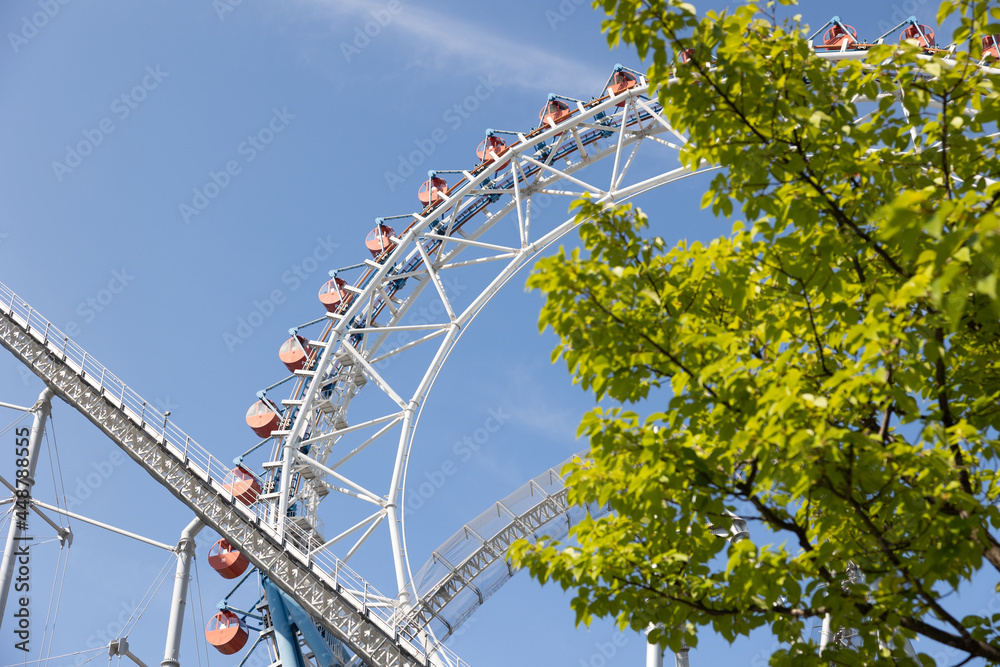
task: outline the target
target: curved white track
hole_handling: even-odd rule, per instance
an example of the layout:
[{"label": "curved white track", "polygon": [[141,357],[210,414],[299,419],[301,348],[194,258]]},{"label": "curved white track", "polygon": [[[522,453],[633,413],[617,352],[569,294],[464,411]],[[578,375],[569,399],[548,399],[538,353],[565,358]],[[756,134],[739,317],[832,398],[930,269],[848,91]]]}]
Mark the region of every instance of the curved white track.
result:
[{"label": "curved white track", "polygon": [[[466,173],[441,205],[413,215],[411,225],[398,235],[396,248],[379,262],[366,261],[350,309],[329,318],[322,335],[309,342],[322,352],[312,366],[290,378],[296,388],[284,403],[295,408],[297,417],[270,438],[279,444],[282,485],[294,493],[272,492],[250,508],[235,500],[225,483],[231,467],[218,460],[5,286],[0,286],[0,342],[111,438],[210,527],[243,551],[254,565],[286,591],[368,665],[458,665],[461,661],[426,632],[425,610],[410,593],[399,512],[405,480],[404,474],[420,411],[446,359],[471,321],[513,275],[541,250],[574,228],[572,219],[545,229],[532,213],[532,202],[539,196],[579,197],[586,193],[609,205],[689,175],[683,168],[629,181],[640,143],[676,150],[683,141],[658,114],[658,107],[640,97],[647,91],[641,84],[613,100],[606,97],[584,105],[557,126],[520,134],[503,158]],[[365,529],[343,560],[332,553],[316,528],[318,501],[331,490],[376,508],[366,520],[339,532],[344,535]],[[384,519],[389,524],[399,594],[383,596],[345,565],[345,561]],[[389,441],[394,452],[387,494],[371,491],[349,477],[347,464],[364,449]],[[362,385],[373,384],[393,407],[356,425],[347,425],[347,410]],[[433,345],[432,358],[419,380],[404,389],[395,377],[376,368],[383,360],[392,360],[391,371],[405,365],[395,360]],[[442,304],[445,315],[439,323],[407,327],[401,320],[428,284],[435,287],[427,293]],[[494,269],[484,289],[463,302],[444,288],[452,272],[474,272],[484,267]],[[595,185],[580,172],[602,161],[614,163],[606,185]],[[286,510],[296,503],[305,503],[307,511],[292,518]],[[392,339],[395,334],[420,332],[412,343]],[[321,392],[327,385],[332,389],[329,402]],[[444,580],[434,590],[449,588]]]},{"label": "curved white track", "polygon": [[[575,104],[574,114],[556,125],[518,134],[506,153],[472,171],[462,170],[442,203],[406,217],[390,254],[360,264],[349,307],[311,323],[310,345],[318,352],[309,366],[286,379],[285,422],[263,445],[271,451],[263,500],[248,508],[234,499],[224,482],[231,466],[221,463],[8,289],[0,284],[0,342],[108,435],[212,528],[247,554],[251,561],[351,648],[367,665],[453,665],[461,662],[439,644],[493,591],[476,585],[476,577],[502,560],[503,544],[568,515],[560,480],[547,473],[553,488],[545,490],[537,480],[526,485],[529,496],[537,486],[539,498],[510,513],[510,519],[455,562],[436,550],[429,565],[443,564],[446,572],[431,577],[425,567],[414,582],[407,557],[402,511],[407,468],[420,415],[441,370],[466,329],[503,286],[538,253],[573,229],[574,219],[547,225],[532,209],[538,196],[589,197],[609,206],[693,174],[677,166],[676,153],[686,140],[665,121],[641,77],[637,86],[615,97]],[[381,596],[345,564],[383,522],[388,526],[398,592]],[[379,487],[369,488],[353,466],[371,454],[386,462]],[[440,304],[441,317],[433,323],[407,324],[406,315],[418,300]],[[319,512],[330,492],[357,502],[364,511]],[[467,274],[482,287],[472,296],[448,289],[450,276]],[[654,170],[641,174],[637,165],[646,162],[644,146],[655,151]],[[363,407],[352,406],[362,387],[369,385]],[[822,54],[832,59],[860,55]]]},{"label": "curved white track", "polygon": [[[364,272],[353,287],[354,298],[346,310],[331,316],[323,331],[309,342],[319,352],[316,362],[292,380],[294,386],[285,404],[286,428],[275,433],[274,460],[265,466],[281,471],[270,498],[274,528],[282,535],[289,506],[305,507],[308,524],[315,527],[319,502],[331,489],[373,506],[367,516],[335,527],[326,519],[324,532],[335,540],[321,541],[318,530],[310,549],[315,554],[356,533],[361,535],[346,552],[348,559],[383,520],[389,525],[400,605],[405,609],[414,603],[401,522],[405,475],[421,411],[448,356],[476,315],[521,268],[543,249],[569,232],[576,225],[572,219],[553,225],[533,214],[533,201],[537,196],[587,197],[609,206],[692,174],[680,167],[636,179],[634,166],[641,146],[652,146],[662,164],[677,164],[676,152],[685,140],[660,116],[658,105],[645,99],[646,89],[643,83],[613,99],[605,97],[585,105],[578,103],[574,114],[557,125],[520,135],[504,155],[463,176],[440,205],[408,217],[409,226],[394,239],[397,245],[388,256],[365,261]],[[350,459],[369,447],[383,447],[383,459],[392,461],[381,489],[368,489],[351,474]],[[362,387],[370,384],[383,394],[385,409],[354,420],[350,406]],[[405,316],[418,297],[440,304],[441,318],[435,323],[407,326]],[[487,270],[485,286],[473,297],[450,294],[447,285],[474,282],[450,277],[474,272],[481,283]],[[400,367],[411,370],[416,366],[424,369],[418,381],[401,379]],[[606,174],[592,168],[603,161],[611,167]],[[392,361],[387,372],[379,369],[385,361]]]}]

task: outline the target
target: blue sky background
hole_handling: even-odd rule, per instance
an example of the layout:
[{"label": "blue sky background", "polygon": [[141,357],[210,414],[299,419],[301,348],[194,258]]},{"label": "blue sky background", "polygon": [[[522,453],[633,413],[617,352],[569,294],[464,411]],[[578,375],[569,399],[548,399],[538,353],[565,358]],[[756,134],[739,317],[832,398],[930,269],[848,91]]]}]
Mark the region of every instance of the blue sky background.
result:
[{"label": "blue sky background", "polygon": [[[486,128],[528,130],[550,91],[586,99],[598,95],[615,62],[642,68],[632,51],[608,52],[597,13],[575,0],[502,3],[298,0],[143,2],[9,0],[0,9],[0,279],[138,391],[220,458],[231,458],[254,442],[243,417],[257,390],[284,376],[276,352],[290,327],[323,315],[315,294],[328,270],[361,261],[374,217],[413,212],[426,168],[468,168]],[[462,524],[539,472],[586,446],[573,437],[580,417],[593,404],[549,358],[555,339],[537,332],[538,294],[524,294],[522,275],[479,319],[444,371],[422,420],[410,474],[415,481],[452,460],[460,472],[407,518],[413,568]],[[42,652],[43,626],[56,544],[36,548],[32,654],[15,653],[9,627],[0,630],[0,666],[107,645],[124,609],[134,608],[172,555],[76,522],[59,619]],[[567,594],[519,576],[501,590],[450,644],[473,667],[507,664],[641,665],[644,640],[604,622],[577,630]],[[55,401],[54,420],[63,484],[77,511],[172,545],[193,515],[67,405]],[[658,232],[671,240],[705,238],[729,231],[729,225],[697,210],[704,181],[688,180],[639,200]],[[817,26],[836,13],[870,37],[911,14],[933,25],[937,5],[927,0],[848,2],[805,2],[800,11]],[[228,587],[206,564],[211,539],[206,530],[199,541],[199,577],[188,602],[197,617],[186,625],[182,664],[233,665],[237,662],[204,648],[202,628]],[[169,578],[129,636],[133,651],[150,666],[161,661],[170,586]],[[730,647],[720,638],[705,636],[691,664],[763,665],[774,645],[764,634]],[[0,355],[0,401],[31,405],[43,385],[6,354]],[[457,460],[453,445],[482,426],[492,409],[511,416],[468,461]],[[446,138],[414,173],[400,171],[400,160],[437,131]],[[350,564],[387,593],[394,588],[391,569],[375,559]],[[105,663],[104,652],[50,659],[53,667]],[[11,477],[13,436],[0,440],[0,474]],[[969,607],[1000,611],[1000,599],[972,591]],[[239,324],[258,309],[263,323],[235,344]],[[196,200],[214,174],[221,187],[212,199]],[[247,139],[268,127],[273,141],[255,148]],[[51,480],[49,453],[43,453],[38,477]],[[558,201],[547,213],[561,221],[566,205]],[[51,502],[53,483],[48,480],[37,495]],[[17,417],[3,409],[0,426]],[[252,604],[249,592],[233,603]]]}]

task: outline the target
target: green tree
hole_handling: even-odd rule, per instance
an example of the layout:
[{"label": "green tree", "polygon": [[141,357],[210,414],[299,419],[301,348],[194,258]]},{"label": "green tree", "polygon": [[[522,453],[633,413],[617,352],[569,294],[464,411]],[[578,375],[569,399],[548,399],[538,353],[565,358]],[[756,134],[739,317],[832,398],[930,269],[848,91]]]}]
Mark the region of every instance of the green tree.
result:
[{"label": "green tree", "polygon": [[[562,338],[553,359],[563,358],[575,380],[607,405],[584,416],[579,432],[590,439],[591,458],[570,465],[570,500],[609,503],[614,513],[576,526],[571,546],[547,540],[516,544],[511,555],[536,578],[574,589],[578,622],[609,616],[638,631],[655,624],[650,639],[676,650],[705,626],[729,640],[765,626],[787,647],[771,656],[772,665],[916,664],[904,655],[902,638],[925,637],[949,646],[957,660],[978,657],[1000,664],[1000,616],[965,615],[954,591],[973,579],[995,585],[1000,568],[998,481],[1000,409],[1000,240],[997,144],[999,75],[978,67],[980,35],[1000,33],[1000,8],[981,0],[942,2],[937,20],[956,23],[957,53],[928,56],[915,44],[874,46],[865,59],[831,63],[814,54],[797,17],[775,21],[773,7],[749,3],[730,12],[704,14],[677,0],[600,0],[610,44],[629,43],[652,64],[646,74],[670,124],[690,137],[680,156],[685,166],[721,166],[702,202],[718,215],[742,214],[731,234],[708,243],[667,243],[646,233],[646,216],[629,206],[603,210],[587,200],[576,203],[584,249],[541,261],[528,283],[547,297],[539,322]],[[808,631],[828,614],[836,628],[857,629],[857,651],[831,644],[822,655]],[[732,543],[714,534],[729,527],[729,509],[749,520],[751,538]],[[669,66],[684,49],[694,49],[687,65]]]}]

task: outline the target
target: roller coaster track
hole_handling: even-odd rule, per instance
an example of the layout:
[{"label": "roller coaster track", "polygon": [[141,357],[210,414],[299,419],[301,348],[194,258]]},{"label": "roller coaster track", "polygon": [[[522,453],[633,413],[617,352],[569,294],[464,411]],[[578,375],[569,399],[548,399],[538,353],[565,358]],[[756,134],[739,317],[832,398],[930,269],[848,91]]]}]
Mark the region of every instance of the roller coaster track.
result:
[{"label": "roller coaster track", "polygon": [[[646,88],[640,85],[613,100],[606,96],[588,104],[578,103],[573,115],[557,127],[544,127],[522,135],[503,157],[464,174],[463,182],[451,188],[442,203],[418,213],[387,256],[366,263],[366,273],[355,287],[350,309],[330,316],[325,336],[309,343],[323,350],[314,367],[297,373],[303,398],[286,401],[301,418],[271,435],[284,443],[286,478],[312,464],[322,473],[332,472],[323,465],[332,447],[319,448],[316,459],[298,456],[292,469],[290,452],[306,443],[310,416],[314,442],[333,443],[352,428],[319,409],[319,379],[347,370],[356,389],[360,373],[393,399],[399,410],[385,418],[372,420],[373,425],[402,423],[404,433],[392,488],[402,489],[402,472],[419,408],[444,360],[463,330],[496,291],[533,256],[576,226],[572,219],[532,240],[529,228],[531,195],[538,193],[576,196],[585,191],[610,204],[691,174],[682,168],[624,187],[598,188],[578,179],[574,173],[605,157],[615,156],[615,180],[620,184],[634,156],[627,147],[670,130],[654,103],[641,98]],[[512,517],[511,525],[488,539],[483,548],[462,561],[415,606],[405,596],[383,596],[323,546],[318,549],[315,523],[276,520],[279,500],[247,506],[234,496],[227,480],[232,471],[4,285],[0,284],[0,342],[67,402],[83,414],[211,528],[242,551],[250,561],[352,650],[366,664],[386,667],[459,665],[463,663],[424,631],[429,621],[485,568],[500,561],[509,543],[566,514],[565,491],[546,496],[540,504]],[[445,338],[434,367],[411,400],[403,400],[375,369],[375,352],[424,287],[432,283],[445,304],[449,319],[425,338]],[[509,260],[489,288],[460,313],[452,311],[438,274],[453,266],[472,266],[499,259]],[[507,213],[517,211],[519,243],[504,248],[478,239]],[[490,257],[455,263],[457,252],[473,248],[490,252]],[[393,314],[393,321],[377,328],[373,319],[385,309]],[[552,185],[561,179],[576,184],[573,192],[556,192]],[[335,413],[343,416],[352,394],[343,394]],[[401,299],[400,289],[408,281],[418,287]],[[486,211],[486,206],[504,198],[508,201],[495,212]],[[496,172],[507,164],[513,165],[505,179]],[[365,339],[374,332],[381,338],[374,345]],[[478,214],[481,224],[473,230],[469,221]],[[614,140],[601,147],[597,141],[614,136]],[[381,503],[393,515],[393,502]],[[615,105],[628,101],[622,112]]]},{"label": "roller coaster track", "polygon": [[[525,133],[509,132],[518,140],[471,170],[455,170],[462,178],[441,195],[441,201],[409,216],[407,229],[392,237],[389,251],[355,266],[362,274],[351,287],[343,308],[300,328],[319,325],[321,332],[307,341],[314,354],[308,366],[267,388],[268,393],[287,382],[291,388],[278,429],[271,433],[273,457],[262,466],[272,472],[263,494],[278,533],[293,522],[311,528],[310,553],[321,553],[352,532],[366,530],[344,558],[349,558],[383,520],[388,519],[400,608],[412,633],[422,632],[432,616],[441,620],[445,637],[468,615],[462,610],[451,622],[441,618],[441,606],[454,598],[445,592],[465,584],[444,582],[428,603],[414,587],[406,554],[402,512],[407,466],[419,417],[441,369],[464,332],[488,302],[533,257],[572,230],[578,222],[573,218],[546,228],[532,217],[532,200],[540,195],[574,198],[585,196],[609,206],[700,171],[681,167],[663,171],[662,151],[654,176],[629,181],[639,146],[644,142],[676,154],[686,139],[670,127],[639,76],[634,87],[613,97],[606,94],[589,102],[573,101],[572,115]],[[335,539],[325,542],[320,537],[318,507],[329,491],[337,491],[375,506],[374,512],[355,524],[345,520]],[[392,461],[386,494],[368,490],[341,467],[373,443],[392,442],[382,461]],[[429,347],[432,356],[418,382],[407,385],[380,368],[382,364]],[[375,386],[391,408],[357,423],[348,423],[348,411],[362,387]],[[447,277],[492,267],[489,283],[463,302],[446,288]],[[438,307],[438,320],[408,326],[406,313],[421,294]],[[612,162],[610,172],[590,180],[580,172],[601,161]],[[457,565],[452,573],[455,578],[468,577]],[[289,507],[303,508],[289,517]]]},{"label": "roller coaster track", "polygon": [[274,581],[368,664],[401,667],[436,664],[410,638],[399,634],[397,608],[332,555],[311,559],[292,542],[302,538],[291,525],[283,541],[253,509],[238,501],[224,483],[230,469],[206,451],[93,358],[5,286],[0,283],[0,343],[51,387],[62,399],[81,412],[155,479],[195,512],[204,523],[239,547],[251,562]]},{"label": "roller coaster track", "polygon": [[[572,507],[567,502],[568,491],[561,474],[562,464],[543,472],[469,522],[432,553],[432,557],[417,574],[414,581],[418,602],[405,616],[415,634],[429,628],[438,641],[444,641],[477,609],[515,573],[506,560],[506,552],[516,540],[537,538],[541,533],[552,539],[561,539],[567,535],[574,522],[586,515],[596,518],[608,513],[607,506]],[[460,611],[454,618],[448,619],[443,612],[460,596],[471,591],[469,602],[460,605]],[[587,452],[581,452],[577,457],[583,458]]]},{"label": "roller coaster track", "polygon": [[[455,538],[472,541],[457,559],[436,549],[421,578],[410,576],[402,514],[407,466],[422,408],[444,364],[464,332],[493,296],[529,261],[578,225],[574,218],[546,228],[532,220],[532,199],[542,195],[575,198],[586,195],[606,207],[707,169],[657,168],[652,176],[629,181],[640,143],[677,153],[686,139],[671,127],[639,76],[634,88],[586,102],[576,100],[569,116],[525,133],[509,132],[517,141],[470,170],[454,170],[462,177],[424,210],[408,215],[405,230],[392,236],[392,248],[356,266],[361,272],[342,308],[308,324],[321,330],[307,342],[314,353],[307,366],[272,386],[289,383],[280,426],[270,434],[274,455],[263,464],[270,477],[259,502],[249,507],[235,498],[226,480],[231,471],[9,289],[0,283],[0,343],[109,437],[210,527],[232,544],[366,664],[381,667],[453,667],[464,664],[440,643],[510,576],[503,554],[512,541],[572,519],[558,471],[547,471],[549,489],[534,480],[525,486],[533,500],[514,510],[501,501],[489,510],[505,518],[500,527],[484,535],[468,525]],[[389,524],[398,594],[381,595],[344,563],[384,519]],[[387,440],[397,430],[386,494],[371,491],[341,470],[353,457],[379,440]],[[368,518],[324,542],[317,506],[331,490],[377,507]],[[379,364],[431,344],[432,358],[416,385],[405,390]],[[484,289],[463,303],[447,291],[443,274],[498,265]],[[387,399],[393,408],[350,426],[347,411],[360,388],[371,384]],[[443,312],[438,322],[407,325],[404,317],[426,288]],[[363,535],[342,560],[330,551],[336,541],[364,527]],[[611,162],[609,173],[587,181],[580,172],[601,161]],[[863,54],[820,54],[830,59],[863,58]],[[297,502],[303,507],[300,515],[290,513]]]}]

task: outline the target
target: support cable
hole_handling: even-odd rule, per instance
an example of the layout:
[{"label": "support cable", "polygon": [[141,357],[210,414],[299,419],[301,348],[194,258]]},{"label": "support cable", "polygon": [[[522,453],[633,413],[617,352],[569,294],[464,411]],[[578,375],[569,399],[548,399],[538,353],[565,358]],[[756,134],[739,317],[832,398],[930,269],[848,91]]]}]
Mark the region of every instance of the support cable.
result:
[{"label": "support cable", "polygon": [[[197,627],[208,627],[204,620],[204,603],[200,587],[200,579],[197,558],[192,558],[195,575],[195,586],[198,598],[198,611],[201,615],[202,625],[198,626],[196,622],[195,613],[195,608],[191,607],[192,623],[197,631]],[[201,642],[195,641],[196,654],[199,667],[201,667],[201,657],[200,646]],[[209,658],[206,646],[206,666],[209,666]]]},{"label": "support cable", "polygon": [[[59,490],[61,490],[63,505],[68,511],[68,502],[64,482],[64,477],[61,468],[61,461],[59,455],[57,435],[55,431],[53,419],[50,414],[50,421],[49,425],[52,434],[53,446],[60,488],[55,490],[57,500],[56,505],[59,506],[58,497]],[[69,518],[67,515],[67,528],[69,525]]]},{"label": "support cable", "polygon": [[265,640],[263,635],[258,635],[256,639],[247,652],[237,667],[243,667],[254,651],[261,642]]},{"label": "support cable", "polygon": [[[59,507],[58,492],[58,486],[56,480],[56,475],[54,463],[53,445],[49,438],[49,434],[52,424],[51,416],[50,414],[48,427],[44,432],[44,437],[47,455],[53,487],[53,492],[56,498],[56,506]],[[62,524],[61,517],[58,521],[60,527]]]},{"label": "support cable", "polygon": [[7,434],[10,430],[24,422],[29,414],[32,414],[29,412],[25,412],[19,417],[18,417],[4,428],[3,430],[0,430],[0,438]]},{"label": "support cable", "polygon": [[[53,585],[45,618],[45,626],[42,639],[42,653],[45,654],[45,640],[48,636],[48,654],[50,654],[55,635],[68,566],[70,541],[65,538],[66,532],[59,531],[60,548]],[[44,433],[45,440],[53,486],[53,494],[59,507],[59,488],[63,489],[63,498],[65,502],[65,492],[61,468],[58,464],[58,445],[54,427],[54,421],[51,412],[48,416],[49,428]],[[62,516],[57,512],[59,526],[63,526]],[[66,517],[66,529],[70,518]],[[51,627],[49,623],[51,615]],[[56,462],[55,467],[52,460]],[[49,437],[51,432],[51,442]],[[56,590],[58,583],[58,593]]]},{"label": "support cable", "polygon": [[[82,649],[82,650],[51,657],[17,663],[16,664],[20,666],[33,665],[54,660],[58,660],[63,658],[67,658],[92,652],[107,650],[108,646],[101,646],[99,647]],[[102,653],[98,653],[83,662],[77,664],[76,667],[80,667],[100,656]]]},{"label": "support cable", "polygon": [[[164,565],[154,579],[150,586],[140,599],[140,603],[125,622],[120,636],[127,636],[131,630],[138,622],[160,588],[166,579],[166,574],[170,565],[173,561],[174,557],[172,553],[167,559]],[[150,598],[146,601],[147,596]]]},{"label": "support cable", "polygon": [[[49,642],[48,651],[50,655],[52,648],[52,644],[55,637],[59,611],[68,567],[69,553],[68,545],[61,541],[55,576],[53,580],[53,585],[46,614],[42,640],[42,653],[45,654],[45,640],[47,635]],[[48,621],[51,613],[51,627]],[[58,592],[55,591],[58,581]],[[53,607],[53,597],[56,601]],[[60,572],[60,562],[62,567]]]}]

